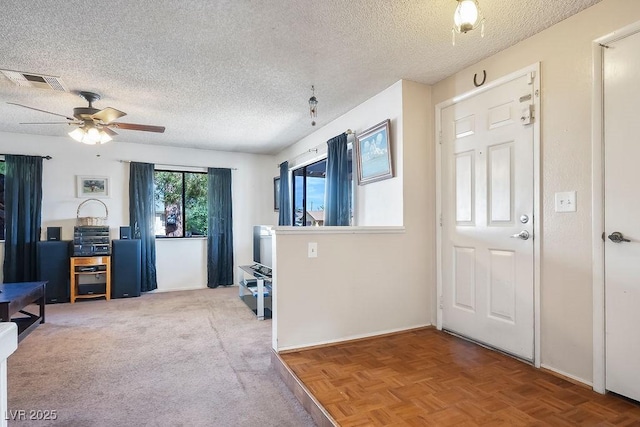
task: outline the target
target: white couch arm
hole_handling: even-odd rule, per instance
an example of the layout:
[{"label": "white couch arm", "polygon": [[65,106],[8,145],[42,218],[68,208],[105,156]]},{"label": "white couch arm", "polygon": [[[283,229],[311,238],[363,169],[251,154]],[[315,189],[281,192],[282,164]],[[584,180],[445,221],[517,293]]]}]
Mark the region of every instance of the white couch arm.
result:
[{"label": "white couch arm", "polygon": [[0,323],[0,427],[4,427],[7,426],[8,411],[7,402],[7,359],[17,348],[17,327],[15,323],[9,322]]}]

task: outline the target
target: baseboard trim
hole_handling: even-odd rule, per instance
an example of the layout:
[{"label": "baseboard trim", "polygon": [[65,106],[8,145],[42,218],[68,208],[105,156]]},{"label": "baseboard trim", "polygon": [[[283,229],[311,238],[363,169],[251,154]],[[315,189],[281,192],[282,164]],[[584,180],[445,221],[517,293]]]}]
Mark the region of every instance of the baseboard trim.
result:
[{"label": "baseboard trim", "polygon": [[339,425],[319,402],[315,398],[290,368],[286,364],[278,354],[272,348],[271,359],[271,364],[285,384],[291,391],[304,408],[310,415],[314,422],[320,427],[337,427]]},{"label": "baseboard trim", "polygon": [[207,286],[199,286],[201,287],[196,287],[176,288],[166,288],[164,289],[158,288],[154,290],[149,292],[144,292],[147,293],[162,293],[169,292],[188,291],[206,289],[207,289]]},{"label": "baseboard trim", "polygon": [[549,366],[542,363],[540,369],[545,372],[549,374],[567,381],[573,384],[589,389],[593,389],[593,383],[580,378],[570,374]]},{"label": "baseboard trim", "polygon": [[403,333],[407,333],[429,328],[434,328],[435,326],[431,324],[425,324],[408,328],[404,328],[377,332],[370,334],[365,334],[348,337],[343,339],[327,341],[298,346],[288,346],[277,349],[277,354],[283,354],[305,350],[329,347],[336,345],[355,342],[369,339],[373,339]]}]

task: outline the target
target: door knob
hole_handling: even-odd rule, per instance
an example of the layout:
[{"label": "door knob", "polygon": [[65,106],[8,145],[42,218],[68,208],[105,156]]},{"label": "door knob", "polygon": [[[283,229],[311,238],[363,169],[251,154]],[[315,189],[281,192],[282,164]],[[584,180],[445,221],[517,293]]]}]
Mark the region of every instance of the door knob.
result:
[{"label": "door knob", "polygon": [[608,237],[612,242],[617,243],[626,242],[630,242],[630,240],[625,238],[624,237],[622,233],[616,231],[609,235]]},{"label": "door knob", "polygon": [[519,238],[523,240],[528,240],[530,236],[530,233],[526,230],[524,230],[519,233],[511,235],[512,238]]}]

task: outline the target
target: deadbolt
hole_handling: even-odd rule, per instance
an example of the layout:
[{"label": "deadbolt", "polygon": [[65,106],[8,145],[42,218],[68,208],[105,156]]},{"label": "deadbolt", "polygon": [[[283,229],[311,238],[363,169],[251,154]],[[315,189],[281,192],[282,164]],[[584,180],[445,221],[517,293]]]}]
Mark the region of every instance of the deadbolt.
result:
[{"label": "deadbolt", "polygon": [[528,223],[529,219],[530,218],[526,215],[521,215],[520,218],[520,222],[524,224]]}]

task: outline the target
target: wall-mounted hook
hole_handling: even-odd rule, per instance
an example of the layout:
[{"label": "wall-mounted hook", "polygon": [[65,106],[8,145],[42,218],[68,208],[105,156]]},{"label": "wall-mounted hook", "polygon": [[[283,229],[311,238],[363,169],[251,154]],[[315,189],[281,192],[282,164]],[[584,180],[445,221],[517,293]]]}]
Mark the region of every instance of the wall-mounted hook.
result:
[{"label": "wall-mounted hook", "polygon": [[475,87],[479,87],[483,85],[486,81],[487,73],[486,75],[486,70],[483,70],[483,77],[482,82],[478,83],[477,80],[477,74],[474,74],[474,83]]}]

